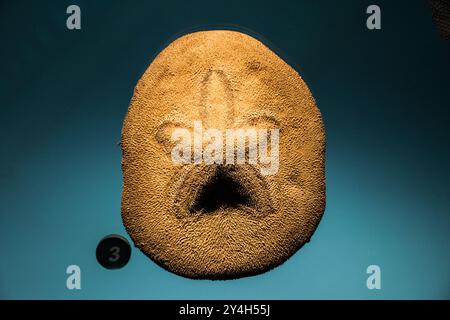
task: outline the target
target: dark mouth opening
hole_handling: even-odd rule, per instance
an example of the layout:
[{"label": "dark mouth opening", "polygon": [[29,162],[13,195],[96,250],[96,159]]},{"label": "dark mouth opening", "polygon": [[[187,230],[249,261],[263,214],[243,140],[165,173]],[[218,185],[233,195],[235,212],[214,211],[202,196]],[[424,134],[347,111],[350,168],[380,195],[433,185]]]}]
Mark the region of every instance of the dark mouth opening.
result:
[{"label": "dark mouth opening", "polygon": [[189,212],[212,213],[220,209],[240,208],[247,207],[253,207],[255,202],[252,196],[240,181],[223,170],[218,170],[214,176],[202,186]]}]

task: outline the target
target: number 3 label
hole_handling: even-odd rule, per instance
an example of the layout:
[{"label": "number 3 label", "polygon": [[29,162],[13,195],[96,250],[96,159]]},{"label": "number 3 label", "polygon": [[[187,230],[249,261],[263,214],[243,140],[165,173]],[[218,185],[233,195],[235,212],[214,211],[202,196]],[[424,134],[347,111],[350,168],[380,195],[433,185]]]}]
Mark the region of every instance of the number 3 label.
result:
[{"label": "number 3 label", "polygon": [[116,246],[112,247],[110,249],[111,256],[107,259],[111,262],[115,262],[119,260],[120,258],[120,248]]},{"label": "number 3 label", "polygon": [[96,254],[97,260],[104,268],[109,269],[118,269],[124,267],[128,262],[130,258],[131,254],[131,247],[126,239],[122,236],[113,234],[105,237],[100,241],[97,247]]}]

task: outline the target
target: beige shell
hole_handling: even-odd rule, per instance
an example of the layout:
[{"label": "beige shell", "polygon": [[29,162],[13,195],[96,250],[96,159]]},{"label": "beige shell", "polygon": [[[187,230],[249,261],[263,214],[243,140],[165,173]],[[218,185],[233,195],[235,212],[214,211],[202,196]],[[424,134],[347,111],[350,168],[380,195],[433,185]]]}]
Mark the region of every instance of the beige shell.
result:
[{"label": "beige shell", "polygon": [[[240,32],[218,30],[191,33],[175,40],[156,57],[137,84],[123,127],[121,144],[123,153],[122,165],[123,175],[122,216],[125,227],[137,247],[159,265],[172,272],[189,278],[228,279],[262,273],[284,262],[311,238],[323,214],[325,206],[325,185],[324,164],[325,136],[321,115],[307,86],[298,73],[258,40]],[[280,130],[279,141],[279,171],[274,175],[262,176],[257,165],[243,164],[237,165],[173,164],[170,152],[171,145],[170,134],[174,128],[192,126],[193,122],[199,120],[207,126],[224,130],[228,128],[278,126]],[[221,199],[225,194],[230,197],[226,201]]]}]

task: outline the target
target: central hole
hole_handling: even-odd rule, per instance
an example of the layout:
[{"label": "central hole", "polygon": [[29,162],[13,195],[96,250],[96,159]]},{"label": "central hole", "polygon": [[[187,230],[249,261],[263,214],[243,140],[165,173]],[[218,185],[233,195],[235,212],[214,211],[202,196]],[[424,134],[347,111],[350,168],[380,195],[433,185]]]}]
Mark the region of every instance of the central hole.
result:
[{"label": "central hole", "polygon": [[240,182],[233,178],[224,171],[219,170],[216,175],[211,178],[201,189],[191,209],[191,212],[196,212],[211,213],[219,209],[234,208],[238,208],[244,206],[251,207],[253,202],[251,195],[245,189]]}]

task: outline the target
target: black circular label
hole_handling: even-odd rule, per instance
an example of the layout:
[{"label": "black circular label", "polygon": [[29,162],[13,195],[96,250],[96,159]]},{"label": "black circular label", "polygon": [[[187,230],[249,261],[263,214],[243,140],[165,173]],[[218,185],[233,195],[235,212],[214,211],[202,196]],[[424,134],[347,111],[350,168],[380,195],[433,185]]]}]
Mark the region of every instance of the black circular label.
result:
[{"label": "black circular label", "polygon": [[128,262],[130,258],[131,254],[131,247],[128,241],[123,237],[119,235],[112,234],[105,237],[100,241],[97,247],[96,252],[96,258],[100,265],[107,269],[118,269],[124,267]]}]

